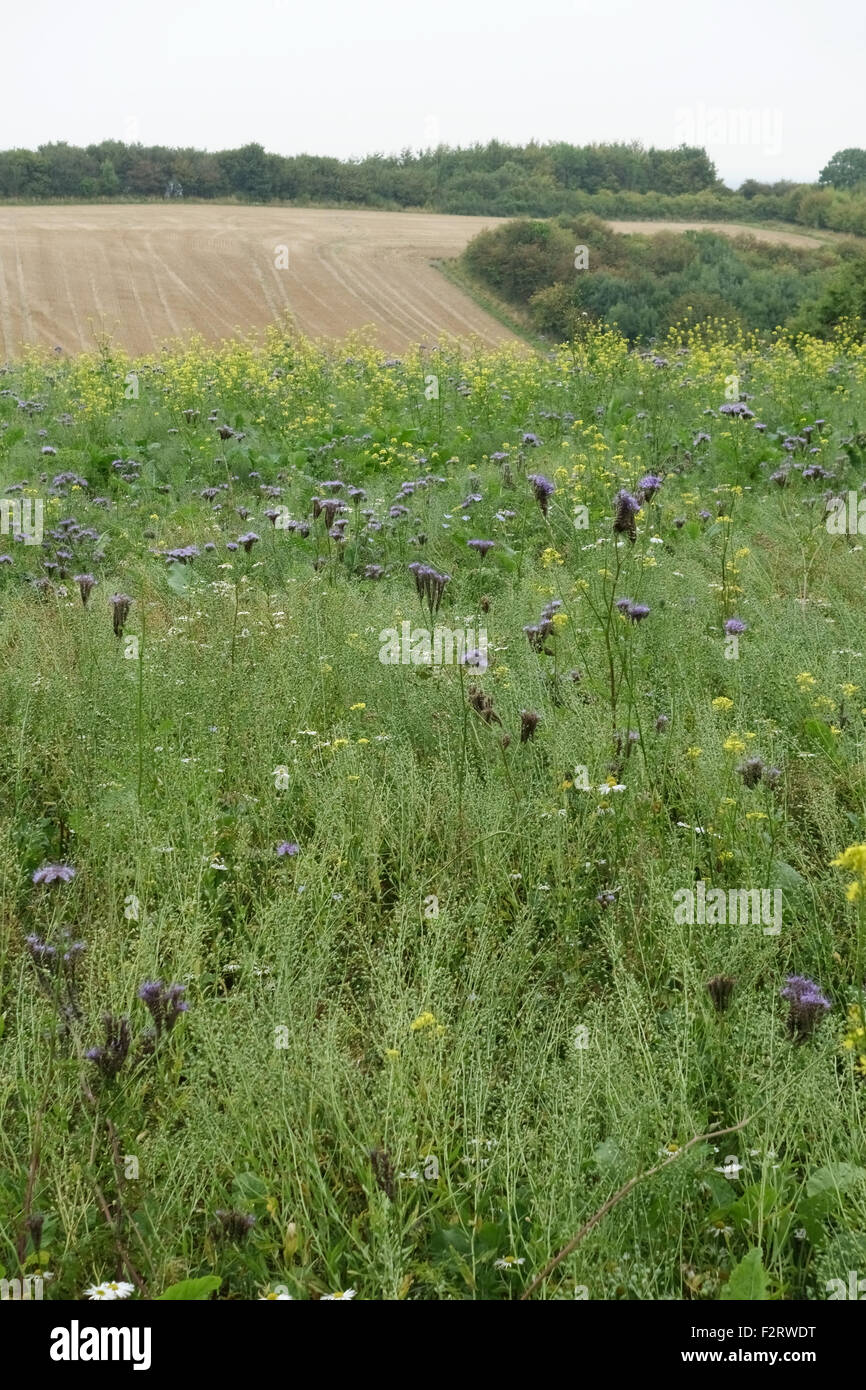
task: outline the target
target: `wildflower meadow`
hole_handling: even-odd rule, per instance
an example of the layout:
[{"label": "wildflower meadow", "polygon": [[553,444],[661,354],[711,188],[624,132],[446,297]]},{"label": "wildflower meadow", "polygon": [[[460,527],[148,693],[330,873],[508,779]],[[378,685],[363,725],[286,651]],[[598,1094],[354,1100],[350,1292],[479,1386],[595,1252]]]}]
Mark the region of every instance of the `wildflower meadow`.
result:
[{"label": "wildflower meadow", "polygon": [[829,340],[683,329],[641,352],[610,328],[588,327],[571,345],[551,351],[442,344],[388,358],[361,337],[327,348],[275,327],[264,342],[189,343],[133,360],[110,344],[76,358],[34,351],[0,369],[0,1275],[49,1299],[392,1300],[815,1300],[856,1297],[866,1275],[866,347],[841,327]]}]

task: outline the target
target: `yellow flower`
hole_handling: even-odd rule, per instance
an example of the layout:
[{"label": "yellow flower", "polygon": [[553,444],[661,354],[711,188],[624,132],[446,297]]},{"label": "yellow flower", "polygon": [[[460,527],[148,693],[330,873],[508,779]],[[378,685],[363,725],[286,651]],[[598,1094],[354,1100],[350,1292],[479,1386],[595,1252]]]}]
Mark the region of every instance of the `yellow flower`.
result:
[{"label": "yellow flower", "polygon": [[721,696],[712,699],[712,708],[719,712],[726,712],[733,708],[734,702],[728,697]]},{"label": "yellow flower", "polygon": [[801,691],[805,693],[808,689],[814,687],[817,683],[816,679],[808,672],[802,672],[796,676],[796,681]]},{"label": "yellow flower", "polygon": [[350,710],[353,711],[365,710],[367,705],[363,702],[359,702],[354,704],[350,706]]},{"label": "yellow flower", "polygon": [[840,688],[843,694],[848,698],[852,698],[855,693],[857,693],[860,687],[849,682],[845,682]]},{"label": "yellow flower", "polygon": [[563,627],[567,624],[569,620],[566,614],[560,612],[555,614],[554,614],[551,621],[554,627],[558,629]]},{"label": "yellow flower", "polygon": [[390,1060],[395,1060],[399,1058],[400,1054],[398,1049],[392,1048],[386,1048],[384,1055]]},{"label": "yellow flower", "polygon": [[745,752],[746,744],[738,735],[730,735],[724,742],[723,747],[726,752],[737,754]]},{"label": "yellow flower", "polygon": [[853,872],[861,878],[866,878],[866,843],[850,845],[838,856],[830,862],[832,867],[838,867]]},{"label": "yellow flower", "polygon": [[332,743],[332,747],[336,749],[337,748],[347,745],[349,741],[346,737],[342,737],[340,738],[335,738]]},{"label": "yellow flower", "polygon": [[696,759],[701,756],[703,750],[699,747],[694,746],[690,746],[686,751],[688,758]]},{"label": "yellow flower", "polygon": [[437,1023],[435,1016],[432,1012],[427,1011],[421,1014],[411,1023],[410,1027],[411,1031],[415,1032],[420,1031]]}]

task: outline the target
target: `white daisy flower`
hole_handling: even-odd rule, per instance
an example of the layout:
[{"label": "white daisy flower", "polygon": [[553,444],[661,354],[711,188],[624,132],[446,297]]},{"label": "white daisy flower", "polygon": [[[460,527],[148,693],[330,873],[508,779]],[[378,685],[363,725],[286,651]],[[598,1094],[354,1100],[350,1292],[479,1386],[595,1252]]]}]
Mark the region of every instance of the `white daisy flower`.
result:
[{"label": "white daisy flower", "polygon": [[109,1301],[128,1298],[134,1291],[134,1285],[119,1281],[106,1281],[100,1284],[92,1286],[85,1291],[85,1296],[92,1301],[102,1300]]},{"label": "white daisy flower", "polygon": [[524,1258],[511,1255],[499,1259],[494,1262],[494,1267],[498,1269],[509,1270],[513,1269],[524,1264]]},{"label": "white daisy flower", "polygon": [[338,1291],[335,1293],[323,1296],[321,1301],[350,1300],[355,1298],[356,1292],[355,1288],[350,1288],[344,1291]]},{"label": "white daisy flower", "polygon": [[721,1173],[728,1178],[736,1178],[743,1169],[743,1165],[738,1162],[735,1158],[730,1158],[728,1162],[724,1165],[715,1167],[714,1171]]}]

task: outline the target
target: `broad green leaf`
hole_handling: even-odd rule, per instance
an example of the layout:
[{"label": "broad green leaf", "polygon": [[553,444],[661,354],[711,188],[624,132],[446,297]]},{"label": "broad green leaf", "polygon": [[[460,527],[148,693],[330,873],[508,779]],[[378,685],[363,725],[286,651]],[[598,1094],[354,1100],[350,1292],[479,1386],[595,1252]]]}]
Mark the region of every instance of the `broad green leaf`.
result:
[{"label": "broad green leaf", "polygon": [[216,1291],[221,1283],[221,1278],[213,1274],[199,1278],[185,1280],[170,1286],[162,1294],[158,1295],[155,1301],[170,1301],[174,1300],[197,1301],[205,1301],[211,1293]]},{"label": "broad green leaf", "polygon": [[734,1268],[727,1283],[723,1286],[720,1297],[722,1301],[762,1301],[767,1299],[767,1275],[762,1263],[762,1253],[760,1247],[754,1247],[747,1254]]},{"label": "broad green leaf", "polygon": [[807,1194],[811,1197],[824,1192],[845,1192],[866,1179],[866,1169],[845,1162],[841,1162],[819,1169],[808,1178],[806,1186]]}]

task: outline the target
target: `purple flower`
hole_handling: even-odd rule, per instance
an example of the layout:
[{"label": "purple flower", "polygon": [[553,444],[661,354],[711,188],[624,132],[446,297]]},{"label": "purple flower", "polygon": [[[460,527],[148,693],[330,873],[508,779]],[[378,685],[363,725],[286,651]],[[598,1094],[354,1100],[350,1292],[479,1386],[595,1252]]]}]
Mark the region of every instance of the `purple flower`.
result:
[{"label": "purple flower", "polygon": [[495,543],[491,540],[477,539],[471,539],[467,541],[467,546],[477,551],[483,560],[487,553],[493,548]]},{"label": "purple flower", "polygon": [[235,1211],[217,1210],[215,1214],[219,1223],[216,1233],[232,1240],[239,1241],[246,1237],[256,1222],[256,1216]]},{"label": "purple flower", "polygon": [[534,496],[540,507],[543,515],[547,517],[549,500],[556,490],[554,482],[545,475],[541,474],[529,474],[528,481],[532,484]]},{"label": "purple flower", "polygon": [[747,759],[736,769],[746,787],[753,788],[759,784],[765,771],[765,764],[760,757],[755,756]]},{"label": "purple flower", "polygon": [[725,621],[725,630],[728,635],[738,635],[747,631],[748,625],[738,617],[734,616]]},{"label": "purple flower", "polygon": [[756,415],[742,402],[738,401],[736,402],[728,402],[719,407],[719,414],[734,418],[747,419],[754,419]]},{"label": "purple flower", "polygon": [[627,610],[627,616],[632,622],[637,623],[644,620],[650,613],[650,607],[644,604],[638,604],[632,603]]},{"label": "purple flower", "polygon": [[290,842],[282,841],[276,847],[276,854],[279,856],[286,856],[293,857],[299,855],[299,845],[294,842]]},{"label": "purple flower", "polygon": [[639,490],[645,499],[650,500],[661,487],[663,481],[661,477],[651,474],[646,474],[640,481],[638,485]]},{"label": "purple flower", "polygon": [[243,546],[245,552],[249,553],[252,549],[253,545],[259,541],[260,537],[255,532],[248,532],[238,537],[237,544]]},{"label": "purple flower", "polygon": [[831,1003],[821,992],[819,987],[814,981],[802,976],[789,976],[786,981],[786,987],[780,991],[781,997],[789,1002],[788,1030],[792,1038],[801,1041],[811,1035],[817,1022],[832,1008]]},{"label": "purple flower", "polygon": [[627,534],[632,544],[636,539],[635,515],[640,509],[641,504],[637,497],[622,488],[614,498],[615,508],[613,530],[615,534]]},{"label": "purple flower", "polygon": [[461,659],[461,665],[473,668],[483,672],[487,669],[489,663],[486,652],[480,649],[473,649],[464,653]]},{"label": "purple flower", "polygon": [[445,586],[450,580],[450,575],[437,571],[434,567],[416,562],[409,563],[408,568],[413,575],[417,591],[422,603],[426,600],[430,607],[432,614],[438,611]]},{"label": "purple flower", "polygon": [[174,983],[166,987],[161,980],[143,982],[138,991],[138,996],[145,1004],[153,1018],[157,1039],[165,1032],[170,1032],[181,1013],[188,1011],[189,1005],[180,998],[186,990],[186,986]]},{"label": "purple flower", "polygon": [[48,884],[56,882],[69,883],[74,879],[76,872],[72,866],[63,864],[46,864],[33,873],[32,880],[34,884]]},{"label": "purple flower", "polygon": [[91,1048],[84,1054],[86,1059],[92,1061],[99,1069],[104,1079],[112,1080],[122,1068],[128,1054],[131,1042],[131,1032],[128,1018],[124,1016],[118,1017],[106,1012],[103,1016],[106,1040],[104,1045]]},{"label": "purple flower", "polygon": [[541,442],[538,436],[532,432],[525,432],[522,437],[522,442],[525,446],[534,447],[540,447]]}]

